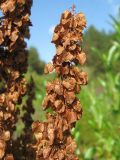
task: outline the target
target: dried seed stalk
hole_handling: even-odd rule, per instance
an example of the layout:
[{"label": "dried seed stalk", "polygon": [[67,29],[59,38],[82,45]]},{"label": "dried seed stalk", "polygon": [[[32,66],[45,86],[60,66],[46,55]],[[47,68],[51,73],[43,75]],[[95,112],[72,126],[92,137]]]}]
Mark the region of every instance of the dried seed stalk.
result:
[{"label": "dried seed stalk", "polygon": [[36,152],[36,160],[78,160],[74,153],[76,148],[76,144],[72,138],[70,132],[73,127],[75,127],[76,121],[79,120],[82,114],[82,110],[81,105],[79,100],[75,95],[80,92],[81,85],[86,85],[88,80],[87,79],[87,74],[79,69],[76,65],[80,64],[80,66],[84,64],[86,60],[86,56],[81,47],[82,39],[82,31],[86,25],[86,21],[84,16],[81,12],[74,16],[73,12],[65,11],[61,17],[60,24],[56,26],[54,32],[53,36],[52,43],[54,43],[56,47],[56,54],[53,59],[53,63],[47,64],[45,68],[45,73],[51,72],[55,69],[58,78],[52,82],[48,83],[46,88],[47,94],[43,102],[43,107],[46,111],[50,106],[53,110],[53,114],[47,114],[47,122],[34,122],[32,126],[33,132],[35,136],[37,142],[35,146]]},{"label": "dried seed stalk", "polygon": [[24,127],[22,132],[20,136],[16,139],[12,141],[13,143],[12,152],[16,160],[33,160],[35,156],[34,152],[31,146],[31,145],[33,142],[33,137],[31,133],[32,133],[31,126],[33,122],[32,115],[33,115],[35,111],[33,107],[33,101],[35,98],[35,85],[33,80],[31,77],[31,81],[27,84],[26,88],[27,88],[26,96],[27,96],[26,102],[23,106],[22,109],[23,113],[24,113],[20,119],[23,121]]},{"label": "dried seed stalk", "polygon": [[1,77],[0,81],[3,85],[1,89],[0,90],[0,159],[4,158],[6,160],[11,159],[9,160],[13,160],[13,155],[12,157],[11,150],[12,144],[10,140],[13,132],[15,130],[15,126],[17,119],[18,111],[16,107],[15,108],[16,104],[21,104],[22,100],[22,97],[25,95],[26,91],[26,82],[24,78],[24,73],[26,72],[27,68],[27,56],[28,52],[26,48],[25,38],[29,38],[29,27],[31,24],[29,17],[30,15],[30,11],[32,3],[32,0],[0,0],[0,9],[2,10],[3,14],[4,15],[2,19],[0,19],[0,77]]}]

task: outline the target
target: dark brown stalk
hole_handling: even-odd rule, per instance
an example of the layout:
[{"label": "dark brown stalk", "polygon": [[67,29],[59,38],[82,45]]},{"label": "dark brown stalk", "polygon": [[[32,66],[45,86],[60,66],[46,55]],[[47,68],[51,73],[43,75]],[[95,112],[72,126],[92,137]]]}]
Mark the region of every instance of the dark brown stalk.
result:
[{"label": "dark brown stalk", "polygon": [[0,78],[2,86],[0,89],[0,159],[4,158],[6,160],[14,160],[13,156],[11,152],[12,148],[12,143],[11,139],[13,132],[14,131],[16,127],[17,117],[19,113],[19,111],[16,107],[17,104],[21,104],[22,100],[22,97],[25,95],[26,91],[26,82],[24,76],[24,74],[27,70],[27,58],[28,52],[26,48],[27,47],[26,45],[25,38],[29,38],[29,27],[31,24],[29,17],[30,15],[30,11],[32,3],[32,0],[0,0],[0,9],[2,10],[3,16],[0,20],[0,74],[1,78]]},{"label": "dark brown stalk", "polygon": [[35,157],[34,152],[31,146],[31,145],[33,142],[33,138],[31,132],[32,134],[31,126],[33,122],[33,120],[32,115],[33,115],[35,111],[33,107],[33,101],[35,98],[35,85],[33,80],[31,77],[31,81],[27,84],[26,90],[27,88],[26,97],[27,97],[26,102],[23,106],[22,109],[22,115],[23,113],[22,117],[18,118],[23,121],[24,127],[20,136],[15,139],[13,139],[12,144],[13,142],[12,152],[16,160],[32,160],[36,159],[33,157]]}]

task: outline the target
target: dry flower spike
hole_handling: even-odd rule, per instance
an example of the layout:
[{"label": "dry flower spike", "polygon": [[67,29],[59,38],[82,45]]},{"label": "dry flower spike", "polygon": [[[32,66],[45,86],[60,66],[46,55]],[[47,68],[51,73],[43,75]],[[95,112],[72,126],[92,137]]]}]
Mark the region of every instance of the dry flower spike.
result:
[{"label": "dry flower spike", "polygon": [[86,54],[82,50],[80,45],[82,42],[82,31],[86,25],[86,21],[84,16],[82,13],[74,14],[73,8],[72,12],[66,11],[62,14],[60,22],[55,28],[52,40],[52,43],[54,43],[56,48],[56,54],[53,59],[53,63],[47,64],[45,68],[45,73],[49,73],[55,70],[58,77],[54,81],[47,84],[46,89],[47,93],[44,99],[43,103],[43,107],[46,111],[50,106],[54,112],[51,114],[47,113],[46,116],[47,119],[46,122],[34,122],[32,125],[32,129],[36,139],[36,143],[34,147],[36,151],[36,160],[78,160],[75,154],[76,145],[70,133],[71,129],[75,126],[77,120],[79,120],[82,114],[82,110],[80,102],[76,96],[81,90],[81,85],[86,85],[88,80],[86,72],[81,72],[79,68],[75,65],[79,64],[82,65],[86,62]]},{"label": "dry flower spike", "polygon": [[1,84],[3,79],[4,83],[5,81],[5,85],[3,82],[3,87],[0,91],[0,159],[9,160],[13,160],[14,158],[11,152],[12,150],[12,135],[16,127],[17,118],[19,111],[16,107],[17,104],[21,104],[21,100],[24,95],[25,95],[26,91],[26,82],[24,78],[24,74],[27,70],[27,58],[28,52],[26,48],[25,38],[29,38],[29,27],[31,24],[29,17],[30,15],[30,11],[32,3],[32,0],[0,0],[0,8],[3,14],[3,18],[1,19],[0,20],[0,77],[3,77],[0,81]]}]

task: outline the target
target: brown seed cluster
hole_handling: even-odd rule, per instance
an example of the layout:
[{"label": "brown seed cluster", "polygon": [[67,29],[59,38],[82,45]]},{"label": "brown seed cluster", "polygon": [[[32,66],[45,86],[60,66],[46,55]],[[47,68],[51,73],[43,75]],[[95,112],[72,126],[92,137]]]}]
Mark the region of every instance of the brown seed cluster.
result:
[{"label": "brown seed cluster", "polygon": [[47,93],[45,98],[43,102],[43,109],[45,110],[51,107],[53,111],[53,114],[47,113],[47,118],[46,122],[34,122],[32,126],[33,131],[37,142],[35,146],[36,152],[36,160],[79,160],[74,153],[76,148],[76,145],[70,133],[71,129],[75,126],[77,120],[79,120],[82,114],[82,110],[81,105],[79,100],[76,96],[80,91],[82,85],[86,85],[88,80],[87,78],[87,74],[79,69],[78,64],[83,65],[86,60],[86,54],[82,50],[81,46],[82,40],[82,31],[86,25],[86,21],[84,16],[81,12],[76,15],[69,11],[65,11],[61,17],[60,24],[55,27],[52,43],[54,43],[56,47],[56,54],[53,59],[53,63],[48,63],[45,68],[45,73],[50,73],[55,69],[57,77],[53,82],[49,82],[46,87]]},{"label": "brown seed cluster", "polygon": [[29,38],[29,27],[31,24],[29,17],[30,15],[30,11],[32,3],[32,0],[0,0],[0,9],[2,10],[3,16],[0,20],[0,83],[2,86],[0,89],[0,159],[4,158],[6,160],[12,160],[14,159],[11,153],[11,149],[8,147],[12,147],[12,145],[10,141],[12,134],[15,129],[15,125],[17,120],[18,111],[16,107],[15,108],[16,104],[21,104],[22,100],[22,97],[25,95],[26,91],[26,82],[24,78],[24,73],[26,72],[27,68],[27,58],[28,52],[26,49],[26,45],[25,38]]},{"label": "brown seed cluster", "polygon": [[35,156],[33,148],[31,146],[32,142],[33,144],[33,139],[31,126],[33,122],[32,115],[33,115],[35,111],[33,107],[33,101],[35,97],[35,85],[33,80],[31,77],[31,81],[27,84],[26,88],[27,88],[26,96],[27,96],[26,102],[23,106],[22,109],[22,113],[25,113],[20,118],[23,122],[24,126],[23,130],[20,136],[16,139],[12,141],[13,143],[12,152],[15,158],[15,160],[34,160],[35,158]]}]

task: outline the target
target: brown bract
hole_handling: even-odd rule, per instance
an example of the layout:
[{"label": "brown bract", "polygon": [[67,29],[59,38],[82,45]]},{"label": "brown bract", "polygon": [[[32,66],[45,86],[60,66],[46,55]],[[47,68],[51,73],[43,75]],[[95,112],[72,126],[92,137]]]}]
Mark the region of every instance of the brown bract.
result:
[{"label": "brown bract", "polygon": [[5,158],[5,160],[14,160],[13,155],[12,154],[8,154]]},{"label": "brown bract", "polygon": [[43,101],[43,109],[45,110],[49,108],[53,109],[51,114],[47,113],[46,122],[40,122],[38,121],[33,123],[32,128],[36,139],[36,143],[34,147],[36,151],[36,160],[79,160],[75,154],[76,144],[71,135],[70,132],[73,127],[75,127],[76,121],[80,119],[82,114],[82,110],[80,102],[75,95],[81,91],[81,85],[86,85],[88,80],[86,72],[81,71],[77,65],[80,64],[80,66],[84,64],[86,60],[86,55],[83,51],[81,46],[82,40],[82,31],[86,25],[86,21],[84,16],[81,12],[74,16],[73,13],[69,11],[65,11],[61,17],[60,23],[55,28],[52,40],[52,43],[54,43],[56,48],[56,54],[53,59],[53,63],[47,64],[45,68],[45,73],[49,73],[53,71],[53,67],[55,70],[57,75],[57,79],[53,80],[54,81],[48,83],[46,87],[47,92],[45,97]]},{"label": "brown bract", "polygon": [[48,63],[45,67],[44,72],[46,74],[51,73],[54,69],[54,67],[52,63]]},{"label": "brown bract", "polygon": [[5,0],[7,1],[3,1],[3,2],[0,7],[0,8],[3,12],[4,14],[8,12],[11,12],[15,10],[15,0]]}]

